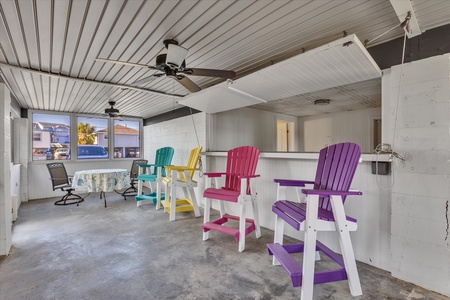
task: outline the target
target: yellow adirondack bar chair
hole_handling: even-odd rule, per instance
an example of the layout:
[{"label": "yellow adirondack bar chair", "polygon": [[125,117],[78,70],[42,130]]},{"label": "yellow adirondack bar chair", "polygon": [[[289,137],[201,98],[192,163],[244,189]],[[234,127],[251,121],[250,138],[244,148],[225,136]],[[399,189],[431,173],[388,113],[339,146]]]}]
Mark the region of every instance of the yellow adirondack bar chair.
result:
[{"label": "yellow adirondack bar chair", "polygon": [[[200,145],[199,147],[192,149],[190,155],[187,166],[164,166],[167,172],[167,176],[162,181],[166,188],[166,198],[160,203],[164,206],[165,211],[169,213],[169,220],[174,222],[176,212],[194,211],[195,216],[197,217],[201,216],[195,194],[194,187],[197,187],[197,182],[193,180],[194,172],[198,170],[197,166],[202,148]],[[179,199],[176,198],[178,188],[182,188],[185,199]]]}]

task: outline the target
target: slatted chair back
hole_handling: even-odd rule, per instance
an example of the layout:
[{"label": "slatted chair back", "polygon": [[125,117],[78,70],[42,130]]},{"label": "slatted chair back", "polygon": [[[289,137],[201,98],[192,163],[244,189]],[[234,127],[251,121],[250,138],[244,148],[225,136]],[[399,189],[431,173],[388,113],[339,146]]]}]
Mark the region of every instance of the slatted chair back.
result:
[{"label": "slatted chair back", "polygon": [[[260,151],[259,149],[251,146],[242,146],[229,150],[227,156],[227,164],[226,169],[225,186],[222,188],[226,190],[231,190],[240,192],[240,181],[239,176],[248,176],[255,175],[257,165],[259,157]],[[250,186],[248,183],[247,194],[251,195]]]},{"label": "slatted chair back", "polygon": [[[154,164],[157,166],[163,166],[170,165],[174,154],[174,149],[171,147],[164,147],[157,150]],[[162,172],[161,175],[165,178],[166,174],[165,168],[162,168]],[[153,168],[153,175],[157,175],[157,168]]]},{"label": "slatted chair back", "polygon": [[70,183],[64,164],[61,162],[56,162],[52,163],[48,163],[47,166],[48,169],[51,177],[52,185],[53,190],[59,189],[61,186],[65,186],[70,185]]},{"label": "slatted chair back", "polygon": [[[192,179],[194,175],[200,156],[201,150],[202,152],[202,147],[200,146],[191,150],[190,155],[187,166],[190,170],[189,173],[190,178]],[[185,181],[184,175],[183,174],[181,179],[180,177],[180,180]]]},{"label": "slatted chair back", "polygon": [[[351,143],[340,143],[324,148],[320,151],[319,159],[314,184],[314,189],[323,190],[348,191],[355,173],[361,154],[361,149],[357,144]],[[328,196],[319,198],[319,208],[325,209],[331,212],[331,204]],[[343,201],[345,201],[345,196],[343,196]]]},{"label": "slatted chair back", "polygon": [[132,161],[132,165],[130,171],[130,179],[132,182],[138,177],[139,173],[139,165],[142,164],[147,164],[148,162],[148,160],[144,159],[137,159]]}]

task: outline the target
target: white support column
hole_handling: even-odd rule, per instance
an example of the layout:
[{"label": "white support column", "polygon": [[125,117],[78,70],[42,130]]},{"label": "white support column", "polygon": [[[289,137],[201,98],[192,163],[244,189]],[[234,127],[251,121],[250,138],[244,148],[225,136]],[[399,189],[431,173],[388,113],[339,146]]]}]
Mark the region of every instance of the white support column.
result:
[{"label": "white support column", "polygon": [[11,153],[10,120],[10,107],[11,103],[10,92],[4,83],[0,83],[0,115],[1,119],[0,124],[0,132],[4,133],[0,135],[0,255],[8,255],[12,244],[11,234],[12,218],[12,207],[10,187],[10,175]]}]

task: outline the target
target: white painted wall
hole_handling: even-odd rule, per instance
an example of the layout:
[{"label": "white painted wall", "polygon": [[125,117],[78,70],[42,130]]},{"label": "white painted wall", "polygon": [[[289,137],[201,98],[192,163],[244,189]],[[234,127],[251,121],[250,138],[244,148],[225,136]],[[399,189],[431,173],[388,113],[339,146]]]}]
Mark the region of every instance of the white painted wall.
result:
[{"label": "white painted wall", "polygon": [[21,202],[27,202],[29,198],[28,195],[29,186],[28,183],[28,170],[29,162],[31,157],[30,153],[31,151],[30,124],[26,118],[14,119],[15,149],[15,162],[20,164],[20,198]]},{"label": "white painted wall", "polygon": [[[211,115],[211,126],[210,145],[210,149],[215,150],[228,150],[236,147],[248,145],[256,147],[262,151],[277,151],[277,120],[282,120],[296,123],[293,125],[297,129],[297,118],[265,111],[249,108],[241,108],[233,110],[219,113]],[[295,139],[293,149],[298,149],[298,141]]]},{"label": "white painted wall", "polygon": [[373,125],[374,119],[381,119],[381,108],[372,108],[366,109],[329,114],[317,115],[299,118],[299,123],[300,151],[309,152],[316,152],[329,145],[344,142],[353,142],[359,144],[364,153],[371,153],[377,145],[373,145],[374,130]]},{"label": "white painted wall", "polygon": [[12,211],[12,221],[16,220],[18,216],[18,209],[20,205],[21,201],[20,196],[20,165],[11,163],[10,166],[10,191],[11,195]]},{"label": "white painted wall", "polygon": [[[392,234],[391,238],[392,252],[392,275],[434,291],[450,296],[450,236],[447,236],[448,221],[450,217],[450,212],[445,209],[450,199],[450,53],[410,63],[404,65],[401,78],[401,67],[397,66],[385,71],[382,80],[383,142],[393,144],[393,149],[406,159],[404,163],[394,165],[395,183],[392,189]],[[399,82],[402,86],[399,93]]]},{"label": "white painted wall", "polygon": [[308,152],[317,152],[325,146],[345,141],[354,142],[361,146],[363,153],[371,153],[376,145],[373,145],[373,119],[381,119],[381,108],[375,108],[298,118],[250,108],[243,108],[211,115],[211,130],[210,145],[212,150],[228,150],[235,147],[246,145],[252,145],[263,151],[277,151],[277,141],[276,120],[282,120],[294,123],[295,130],[294,151]]}]

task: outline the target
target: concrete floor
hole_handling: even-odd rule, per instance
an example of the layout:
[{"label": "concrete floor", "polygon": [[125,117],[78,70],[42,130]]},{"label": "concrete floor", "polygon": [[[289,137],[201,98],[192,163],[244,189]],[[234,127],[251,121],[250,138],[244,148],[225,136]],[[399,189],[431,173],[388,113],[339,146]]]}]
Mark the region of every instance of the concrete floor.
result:
[{"label": "concrete floor", "polygon": [[[13,227],[13,246],[9,256],[0,258],[0,300],[25,299],[299,299],[300,289],[292,287],[289,277],[281,266],[271,266],[271,258],[267,253],[265,245],[273,241],[273,231],[263,228],[261,239],[255,239],[254,234],[247,236],[246,251],[238,253],[233,237],[213,232],[210,241],[202,242],[201,218],[195,218],[192,213],[179,213],[175,222],[169,222],[167,213],[156,211],[154,206],[150,204],[137,207],[132,199],[125,201],[116,193],[108,193],[108,207],[104,208],[98,194],[92,194],[79,206],[53,206],[54,199],[35,200],[21,205],[18,218]],[[359,262],[358,267],[362,284],[363,296],[351,297],[346,281],[317,285],[314,289],[314,299],[449,299],[442,296],[393,278],[386,272]],[[319,269],[330,263],[324,260],[317,263]]]}]

